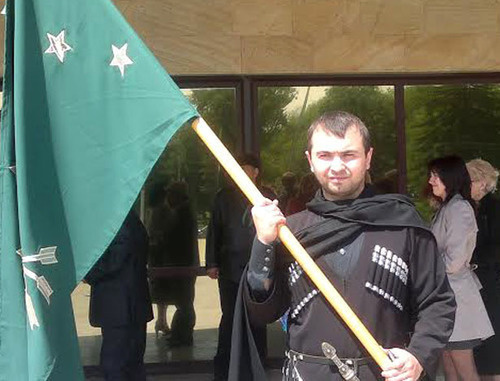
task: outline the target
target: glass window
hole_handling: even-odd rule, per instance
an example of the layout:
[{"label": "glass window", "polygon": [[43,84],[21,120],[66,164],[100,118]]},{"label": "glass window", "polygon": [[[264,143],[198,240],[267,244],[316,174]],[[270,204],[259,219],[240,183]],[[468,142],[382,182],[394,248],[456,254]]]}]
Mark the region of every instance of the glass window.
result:
[{"label": "glass window", "polygon": [[[183,126],[174,136],[156,165],[146,184],[147,191],[161,183],[166,189],[170,184],[181,181],[186,183],[192,208],[195,212],[200,236],[203,239],[210,216],[211,205],[216,192],[226,180],[223,169],[194,131],[188,126]],[[234,153],[238,151],[241,141],[241,129],[237,122],[235,96],[235,89],[231,88],[214,89],[183,89],[184,93],[230,151]],[[202,252],[200,258],[201,265],[204,265],[204,257]]]},{"label": "glass window", "polygon": [[[217,329],[221,315],[217,282],[207,277],[188,277],[177,274],[175,268],[192,266],[194,271],[205,264],[205,235],[215,194],[225,180],[223,170],[190,126],[184,125],[174,136],[157,162],[144,187],[136,207],[140,210],[150,237],[149,267],[168,267],[171,275],[165,278],[150,280],[155,319],[148,324],[145,362],[157,363],[175,361],[211,360],[215,354],[217,343]],[[184,93],[232,153],[237,152],[241,142],[241,129],[237,121],[235,88],[183,89]],[[165,315],[162,306],[166,306],[166,321],[171,328],[179,296],[191,298],[194,279],[194,307],[196,318],[193,339],[196,345],[169,346],[161,331],[156,339],[155,325],[159,315]],[[90,290],[89,285],[81,284],[73,294],[73,300],[82,356],[84,365],[98,365],[101,338],[100,329],[90,327],[88,320],[88,310]],[[165,235],[171,239],[162,240]],[[187,319],[193,321],[194,315]]]},{"label": "glass window", "polygon": [[500,85],[455,85],[409,86],[405,87],[406,135],[407,166],[408,174],[408,190],[414,197],[418,199],[417,204],[422,213],[428,218],[433,214],[425,199],[421,197],[422,191],[427,183],[427,164],[430,160],[444,155],[457,154],[463,157],[466,161],[479,157],[490,162],[495,166],[500,166],[500,113],[499,109],[500,101]]}]

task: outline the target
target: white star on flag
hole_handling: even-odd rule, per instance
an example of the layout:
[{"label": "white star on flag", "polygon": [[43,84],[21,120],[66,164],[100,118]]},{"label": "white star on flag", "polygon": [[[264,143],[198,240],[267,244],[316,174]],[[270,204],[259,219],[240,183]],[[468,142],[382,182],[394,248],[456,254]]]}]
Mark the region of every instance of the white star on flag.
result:
[{"label": "white star on flag", "polygon": [[65,52],[72,50],[71,46],[70,46],[64,41],[65,37],[65,30],[62,30],[57,36],[47,33],[47,37],[50,43],[49,48],[44,52],[50,54],[55,54],[61,63],[63,63],[65,56]]},{"label": "white star on flag", "polygon": [[127,53],[128,43],[126,43],[120,48],[115,47],[117,46],[112,45],[113,57],[112,62],[111,60],[110,66],[117,66],[119,69],[121,73],[122,79],[124,76],[125,70],[125,66],[128,65],[132,65],[133,61],[127,56]]}]

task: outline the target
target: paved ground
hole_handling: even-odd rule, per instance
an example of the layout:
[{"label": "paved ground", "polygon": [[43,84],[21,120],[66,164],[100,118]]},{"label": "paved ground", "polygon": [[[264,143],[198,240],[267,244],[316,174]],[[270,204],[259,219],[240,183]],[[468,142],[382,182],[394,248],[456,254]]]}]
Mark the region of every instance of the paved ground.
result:
[{"label": "paved ground", "polygon": [[[172,374],[157,376],[152,376],[148,378],[155,381],[166,380],[211,380],[210,372],[217,345],[217,330],[221,315],[217,282],[205,276],[197,278],[194,304],[197,317],[194,335],[194,342],[193,347],[169,348],[163,336],[156,337],[154,330],[154,320],[147,325],[147,341],[145,357],[145,364],[164,365],[170,373],[177,371],[182,372],[186,369],[191,372],[198,372],[198,374]],[[87,367],[93,367],[89,374],[97,374],[95,368],[99,361],[99,356],[101,341],[100,329],[91,327],[88,322],[88,313],[90,289],[88,285],[80,284],[74,292],[72,297],[83,365]],[[283,355],[284,335],[278,323],[268,327],[268,346],[270,356],[279,358]],[[201,264],[204,265],[204,242],[200,240],[199,244]],[[171,321],[175,307],[171,306],[168,311],[168,320]],[[271,380],[280,380],[273,374]]]},{"label": "paved ground", "polygon": [[[167,348],[165,340],[160,336],[157,340],[154,331],[155,319],[147,324],[147,342],[145,358],[145,363],[162,363],[174,361],[211,360],[215,354],[217,341],[217,330],[221,314],[220,309],[217,281],[205,277],[198,277],[196,283],[194,308],[196,312],[195,343],[194,347],[180,348],[174,350]],[[101,340],[99,328],[90,327],[88,320],[88,315],[90,288],[87,284],[80,284],[72,294],[73,305],[83,364],[87,366],[97,365],[99,360],[99,353]],[[200,238],[199,243],[201,265],[205,263],[205,241]],[[168,310],[168,319],[170,324],[176,307],[170,306]]]},{"label": "paved ground", "polygon": [[[150,376],[146,379],[149,381],[213,381],[213,375],[209,374],[191,374],[185,375],[177,374],[175,375],[168,375]],[[268,381],[281,381],[281,375],[280,371],[272,371],[268,372]],[[91,378],[87,381],[103,381],[103,379],[99,378]]]},{"label": "paved ground", "polygon": [[[204,276],[205,277],[198,277],[196,282],[195,299],[194,305],[197,317],[195,329],[210,329],[217,328],[221,316],[217,281]],[[80,284],[75,290],[72,295],[73,305],[78,334],[80,337],[85,336],[93,336],[100,335],[100,330],[89,325],[88,320],[88,307],[90,291],[90,287],[85,284]],[[205,261],[205,239],[199,239],[200,264],[204,267]],[[168,319],[171,323],[175,307],[169,306]],[[148,324],[147,329],[148,333],[154,333],[154,320]]]}]

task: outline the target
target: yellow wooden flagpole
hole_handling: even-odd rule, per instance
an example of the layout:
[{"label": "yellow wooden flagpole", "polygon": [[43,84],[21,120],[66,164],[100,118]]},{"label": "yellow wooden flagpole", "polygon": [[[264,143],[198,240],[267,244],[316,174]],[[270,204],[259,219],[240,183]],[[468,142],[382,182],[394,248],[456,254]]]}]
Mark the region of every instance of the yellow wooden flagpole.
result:
[{"label": "yellow wooden flagpole", "polygon": [[[312,281],[359,340],[377,363],[382,368],[390,363],[391,361],[386,353],[334,287],[295,237],[287,226],[281,226],[279,233],[280,239]],[[192,127],[220,163],[253,205],[260,202],[264,197],[212,130],[202,118],[198,118],[192,123]]]}]

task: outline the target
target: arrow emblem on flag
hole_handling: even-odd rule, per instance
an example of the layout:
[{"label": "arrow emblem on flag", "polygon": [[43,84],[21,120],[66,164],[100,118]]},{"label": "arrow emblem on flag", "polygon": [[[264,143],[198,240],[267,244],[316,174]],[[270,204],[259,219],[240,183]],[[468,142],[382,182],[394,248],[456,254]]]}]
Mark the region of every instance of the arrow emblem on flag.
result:
[{"label": "arrow emblem on flag", "polygon": [[38,254],[30,255],[25,257],[20,249],[16,252],[21,256],[23,264],[24,263],[39,262],[43,265],[50,265],[58,263],[56,256],[56,252],[57,248],[56,246],[50,246],[52,247],[41,248]]},{"label": "arrow emblem on flag", "polygon": [[26,276],[32,279],[36,282],[37,288],[42,294],[46,300],[49,305],[50,305],[50,297],[53,293],[53,290],[48,282],[44,276],[39,276],[35,273],[23,266],[23,271]]},{"label": "arrow emblem on flag", "polygon": [[[40,276],[26,267],[23,263],[30,263],[39,262],[43,265],[50,265],[58,263],[56,255],[57,247],[55,246],[51,246],[49,247],[41,248],[37,254],[29,255],[23,255],[21,248],[15,252],[22,258],[22,265],[24,276],[35,281],[38,289],[45,299],[50,306],[50,298],[54,291],[47,280],[44,276]],[[25,283],[25,300],[29,323],[32,330],[37,327],[39,327],[39,323],[33,303]]]}]

